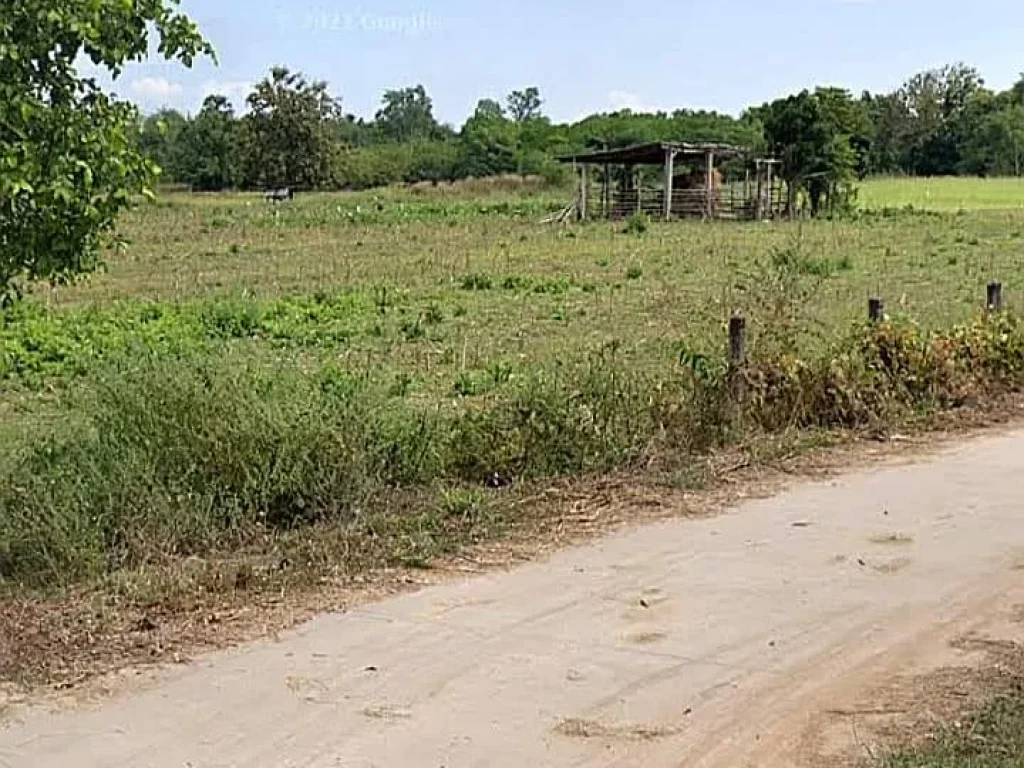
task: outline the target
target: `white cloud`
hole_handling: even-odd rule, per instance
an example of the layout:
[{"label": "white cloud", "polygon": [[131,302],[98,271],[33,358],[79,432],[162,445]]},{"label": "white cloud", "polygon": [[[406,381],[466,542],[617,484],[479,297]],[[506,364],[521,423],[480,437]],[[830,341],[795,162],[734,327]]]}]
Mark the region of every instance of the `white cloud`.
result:
[{"label": "white cloud", "polygon": [[202,101],[212,95],[219,95],[227,98],[237,112],[244,111],[246,98],[252,90],[254,83],[249,81],[233,80],[220,81],[216,80],[208,80],[202,86]]},{"label": "white cloud", "polygon": [[613,90],[608,93],[608,104],[612,111],[619,111],[627,109],[635,113],[654,113],[660,111],[664,111],[664,108],[658,106],[647,102],[639,95],[631,92],[619,90]]},{"label": "white cloud", "polygon": [[162,77],[146,77],[133,81],[130,85],[131,92],[148,101],[167,100],[181,96],[183,92],[183,86],[179,83],[174,82]]}]

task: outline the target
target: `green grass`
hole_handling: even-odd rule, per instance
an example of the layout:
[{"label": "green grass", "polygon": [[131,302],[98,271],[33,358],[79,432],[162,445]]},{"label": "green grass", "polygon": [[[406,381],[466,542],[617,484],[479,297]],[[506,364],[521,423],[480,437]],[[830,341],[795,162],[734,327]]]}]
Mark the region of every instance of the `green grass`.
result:
[{"label": "green grass", "polygon": [[947,727],[934,738],[917,747],[900,750],[882,762],[883,768],[1019,768],[1024,765],[1024,691],[1018,688],[1016,692],[998,697],[980,712],[963,723],[953,727]]},{"label": "green grass", "polygon": [[[493,507],[459,502],[557,476],[590,473],[664,459],[683,467],[703,451],[760,431],[857,425],[965,402],[1018,381],[1023,333],[1018,325],[978,321],[988,281],[1002,279],[1011,315],[1024,284],[1024,210],[979,210],[960,213],[878,212],[843,221],[706,224],[699,222],[549,226],[537,222],[562,203],[557,194],[499,190],[471,196],[427,190],[301,196],[292,204],[273,206],[251,195],[168,196],[129,215],[122,225],[129,250],[110,254],[107,270],[75,286],[38,289],[0,320],[0,401],[5,439],[0,447],[0,584],[46,589],[201,557],[265,556],[308,530],[341,525],[348,545],[362,535],[375,541],[371,565],[415,561],[477,534],[475,517],[463,528],[430,510]],[[726,325],[734,311],[748,316],[753,370],[746,388],[751,398],[737,413],[726,374]],[[896,323],[880,336],[863,328],[868,298],[881,295]]]},{"label": "green grass", "polygon": [[[77,287],[38,291],[34,299],[63,318],[55,323],[77,325],[83,308],[100,315],[123,316],[137,310],[115,307],[115,302],[189,305],[170,314],[202,313],[201,305],[229,305],[261,315],[274,302],[303,306],[349,297],[366,310],[354,320],[361,330],[331,350],[348,365],[414,375],[419,389],[446,392],[457,376],[497,364],[540,365],[615,341],[638,367],[659,366],[684,348],[710,354],[722,349],[723,326],[733,310],[747,313],[757,331],[763,261],[779,250],[794,252],[820,284],[803,311],[809,344],[863,318],[868,296],[883,295],[891,312],[902,313],[931,328],[971,318],[982,302],[987,281],[1001,279],[1012,304],[1024,279],[1024,213],[1013,211],[982,211],[965,214],[881,216],[854,222],[753,223],[708,227],[699,222],[653,223],[641,234],[622,234],[620,226],[599,223],[569,230],[537,224],[540,216],[480,212],[481,204],[456,201],[457,216],[431,214],[437,201],[390,200],[367,221],[350,219],[345,212],[366,202],[367,197],[313,195],[277,208],[243,197],[172,197],[128,217],[123,230],[131,249],[110,257],[108,271]],[[282,342],[261,331],[253,343],[264,348]],[[392,212],[389,205],[405,205],[402,214]],[[315,336],[318,320],[306,324]]]},{"label": "green grass", "polygon": [[940,177],[936,178],[882,178],[869,180],[861,186],[858,200],[863,206],[874,209],[910,206],[923,210],[954,212],[987,210],[1000,211],[1018,211],[1024,209],[1024,179],[1012,178]]}]

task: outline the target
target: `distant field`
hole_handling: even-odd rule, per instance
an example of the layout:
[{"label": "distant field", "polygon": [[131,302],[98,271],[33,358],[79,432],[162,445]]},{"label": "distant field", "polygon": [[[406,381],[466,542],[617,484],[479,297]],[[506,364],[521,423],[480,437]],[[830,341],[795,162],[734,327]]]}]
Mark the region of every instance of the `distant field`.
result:
[{"label": "distant field", "polygon": [[[996,195],[980,190],[1024,190],[1024,183],[957,179],[945,181],[870,181],[864,196],[896,208],[923,199],[974,198],[977,210],[936,216],[902,213],[855,221],[706,224],[701,222],[651,223],[646,232],[626,234],[622,222],[566,228],[538,223],[564,202],[558,193],[455,196],[402,192],[300,195],[294,203],[274,206],[253,195],[168,195],[126,217],[122,231],[129,249],[109,256],[107,270],[76,286],[38,291],[30,319],[8,319],[0,363],[0,383],[38,386],[82,375],[136,344],[167,354],[226,345],[243,356],[297,353],[312,363],[332,362],[396,381],[411,395],[434,398],[483,389],[466,381],[492,378],[496,371],[525,371],[585,355],[614,342],[618,356],[649,372],[670,369],[683,349],[709,356],[724,351],[724,328],[732,311],[747,313],[756,336],[775,300],[769,292],[800,291],[799,345],[818,348],[864,317],[868,295],[883,295],[890,310],[933,328],[973,317],[989,280],[1001,279],[1013,304],[1024,281],[1024,210],[995,208]],[[772,255],[787,252],[796,261],[788,276],[771,272]]]},{"label": "distant field", "polygon": [[933,178],[883,178],[867,180],[860,188],[859,200],[864,207],[876,209],[911,205],[916,208],[937,211],[1018,210],[1024,209],[1024,179],[1016,178],[937,177]]},{"label": "distant field", "polygon": [[[801,344],[817,346],[862,319],[869,294],[885,296],[890,309],[932,327],[972,317],[990,279],[1001,278],[1011,292],[1024,282],[1024,212],[991,210],[939,217],[903,214],[866,221],[705,224],[701,222],[652,223],[645,233],[625,234],[622,222],[566,228],[538,223],[564,203],[558,195],[505,195],[453,199],[380,193],[302,195],[292,204],[273,206],[252,195],[169,196],[126,217],[122,231],[130,246],[124,254],[110,254],[108,270],[75,287],[40,291],[36,296],[50,311],[31,322],[9,324],[7,332],[45,337],[8,342],[6,367],[0,358],[0,375],[18,380],[33,373],[60,378],[83,371],[129,342],[207,346],[224,342],[244,353],[291,351],[406,381],[409,392],[435,396],[452,394],[460,381],[499,369],[523,370],[582,355],[615,341],[619,355],[650,371],[671,367],[682,349],[717,355],[724,349],[724,327],[732,311],[746,312],[757,330],[771,298],[764,291],[795,289],[774,283],[769,265],[773,252],[790,251],[798,263],[789,277],[811,292],[801,310]],[[872,197],[903,182],[872,182],[866,192]]]}]

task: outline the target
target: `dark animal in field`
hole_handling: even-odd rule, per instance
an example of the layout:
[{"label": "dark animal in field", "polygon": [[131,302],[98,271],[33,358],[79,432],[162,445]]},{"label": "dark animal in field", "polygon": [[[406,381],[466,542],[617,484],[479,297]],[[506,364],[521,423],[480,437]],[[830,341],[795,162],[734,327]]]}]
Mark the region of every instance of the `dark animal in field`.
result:
[{"label": "dark animal in field", "polygon": [[290,188],[279,188],[268,190],[265,194],[265,199],[270,202],[281,202],[294,199],[294,191]]}]

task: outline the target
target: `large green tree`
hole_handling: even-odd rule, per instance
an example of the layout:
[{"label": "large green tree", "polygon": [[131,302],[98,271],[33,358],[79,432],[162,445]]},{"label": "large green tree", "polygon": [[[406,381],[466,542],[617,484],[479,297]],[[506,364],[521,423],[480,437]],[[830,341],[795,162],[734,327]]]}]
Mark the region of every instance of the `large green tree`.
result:
[{"label": "large green tree", "polygon": [[200,112],[183,128],[178,137],[177,156],[178,179],[197,190],[206,191],[217,191],[233,187],[239,182],[239,153],[238,124],[231,105],[225,96],[211,95],[205,99]]},{"label": "large green tree", "polygon": [[757,117],[763,122],[766,142],[770,152],[781,160],[781,176],[788,186],[790,210],[795,209],[799,194],[805,193],[813,215],[835,208],[851,201],[857,177],[865,167],[870,141],[870,120],[862,102],[856,101],[844,89],[824,88],[780,99],[756,110]]},{"label": "large green tree", "polygon": [[986,94],[983,81],[977,70],[962,64],[958,64],[917,74],[911,78],[897,91],[896,96],[909,120],[903,138],[904,143],[902,164],[908,172],[919,175],[944,175],[957,173],[962,159],[962,154],[971,133],[977,126],[980,113],[971,110],[975,100]]},{"label": "large green tree", "polygon": [[116,78],[127,63],[145,58],[153,43],[161,56],[190,65],[196,56],[213,53],[192,22],[177,10],[177,0],[4,0],[0,9],[0,297],[7,301],[16,296],[21,279],[65,280],[96,268],[103,243],[112,233],[117,215],[151,184],[156,169],[140,149],[137,109],[106,94],[94,78],[83,76],[78,67],[85,60]]},{"label": "large green tree", "polygon": [[139,144],[143,154],[154,162],[159,168],[161,181],[181,181],[179,142],[182,133],[189,124],[188,119],[175,109],[162,109],[156,113],[145,117],[141,125]]},{"label": "large green tree", "polygon": [[389,140],[401,142],[418,141],[433,138],[438,132],[439,127],[433,113],[433,103],[422,84],[414,87],[385,91],[382,100],[382,105],[376,116],[377,126],[383,136]]},{"label": "large green tree", "polygon": [[1024,106],[1018,103],[1001,103],[997,106],[987,110],[977,118],[963,144],[960,168],[964,173],[986,176],[990,175],[1017,176],[1024,174]]},{"label": "large green tree", "polygon": [[906,151],[907,137],[911,130],[911,117],[904,103],[894,94],[876,95],[866,92],[861,96],[861,105],[870,123],[870,145],[866,159],[866,172],[874,174],[889,174],[898,172],[904,169]]},{"label": "large green tree", "polygon": [[500,104],[489,98],[479,102],[473,115],[465,124],[460,135],[459,150],[459,170],[461,175],[476,178],[511,172],[516,169],[519,144],[519,132],[515,123],[509,120]]},{"label": "large green tree", "polygon": [[508,112],[511,118],[517,122],[521,122],[531,119],[540,117],[543,103],[538,87],[533,86],[522,90],[513,91],[507,98]]},{"label": "large green tree", "polygon": [[320,188],[333,185],[335,168],[341,147],[337,139],[337,129],[342,117],[339,101],[330,95],[326,82],[309,81],[301,74],[277,66],[268,77],[256,85],[247,100],[251,112],[243,120],[241,149],[244,159],[244,182],[251,188],[290,186],[302,188]]}]

